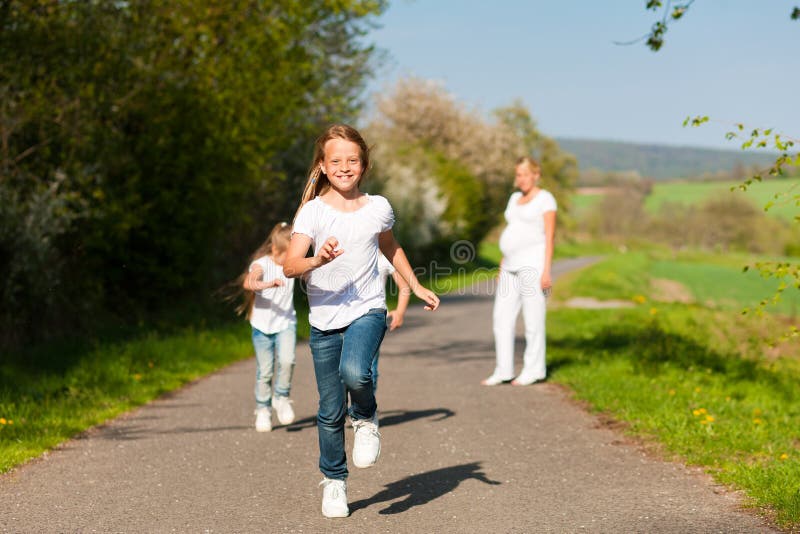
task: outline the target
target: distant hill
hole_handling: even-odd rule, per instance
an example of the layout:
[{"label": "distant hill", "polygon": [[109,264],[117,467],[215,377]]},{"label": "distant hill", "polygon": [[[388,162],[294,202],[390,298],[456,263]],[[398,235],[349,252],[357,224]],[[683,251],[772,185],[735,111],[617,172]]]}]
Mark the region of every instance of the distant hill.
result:
[{"label": "distant hill", "polygon": [[556,138],[560,146],[577,157],[582,174],[591,169],[603,172],[636,172],[644,177],[651,177],[657,180],[684,178],[689,179],[732,170],[738,164],[745,167],[765,167],[774,162],[774,157],[761,153],[750,153],[743,151],[690,148],[664,145],[641,144],[611,141]]}]

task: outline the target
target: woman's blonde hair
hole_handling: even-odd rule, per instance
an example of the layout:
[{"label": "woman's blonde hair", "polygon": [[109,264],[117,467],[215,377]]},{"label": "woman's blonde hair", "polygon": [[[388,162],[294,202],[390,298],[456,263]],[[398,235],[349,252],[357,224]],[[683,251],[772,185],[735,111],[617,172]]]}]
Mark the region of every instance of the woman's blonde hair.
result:
[{"label": "woman's blonde hair", "polygon": [[517,159],[516,166],[518,166],[522,164],[526,164],[532,173],[541,173],[541,167],[539,163],[533,158],[529,156],[523,156]]},{"label": "woman's blonde hair", "polygon": [[255,292],[244,289],[244,282],[249,273],[249,269],[253,262],[262,257],[272,254],[273,246],[280,252],[287,250],[290,242],[292,231],[292,227],[285,222],[280,222],[273,227],[265,241],[262,243],[250,257],[245,270],[233,283],[238,290],[238,295],[232,296],[235,298],[239,295],[243,295],[242,301],[236,308],[236,313],[240,315],[246,314],[246,318],[249,320],[251,316],[255,300]]},{"label": "woman's blonde hair", "polygon": [[325,144],[331,139],[340,139],[352,142],[359,146],[362,171],[358,184],[369,169],[369,148],[360,133],[354,128],[345,124],[333,124],[327,128],[323,134],[315,140],[313,160],[309,168],[309,176],[301,197],[301,201],[297,211],[295,217],[304,204],[317,196],[325,193],[331,187],[327,176],[322,172],[321,165],[324,159]]}]

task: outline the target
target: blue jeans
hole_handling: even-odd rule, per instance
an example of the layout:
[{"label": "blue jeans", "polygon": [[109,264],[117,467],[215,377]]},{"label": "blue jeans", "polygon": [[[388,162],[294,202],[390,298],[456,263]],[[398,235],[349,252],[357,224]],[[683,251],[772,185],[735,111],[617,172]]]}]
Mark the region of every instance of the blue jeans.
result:
[{"label": "blue jeans", "polygon": [[[266,334],[255,328],[252,328],[252,337],[256,358],[256,371],[255,396],[257,408],[271,407],[272,401],[271,381],[275,373],[274,395],[289,397],[292,376],[295,363],[296,324],[292,323],[287,329],[271,334]],[[273,374],[273,368],[277,366],[277,371]]]},{"label": "blue jeans", "polygon": [[317,419],[320,453],[319,468],[325,476],[332,479],[345,479],[348,474],[345,450],[344,428],[347,411],[347,396],[349,392],[351,405],[349,414],[353,420],[370,419],[375,414],[377,406],[373,389],[372,365],[386,331],[386,309],[372,309],[346,327],[327,331],[311,328],[310,343],[320,401]]}]

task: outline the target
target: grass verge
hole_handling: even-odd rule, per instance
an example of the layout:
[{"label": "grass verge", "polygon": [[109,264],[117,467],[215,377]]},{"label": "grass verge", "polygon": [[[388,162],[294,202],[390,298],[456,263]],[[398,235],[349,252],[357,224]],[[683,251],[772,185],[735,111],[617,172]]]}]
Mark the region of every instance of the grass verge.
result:
[{"label": "grass verge", "polygon": [[247,325],[243,321],[214,328],[202,329],[186,328],[181,331],[163,334],[153,331],[132,340],[103,343],[90,347],[63,343],[28,351],[24,360],[4,363],[0,369],[0,472],[5,472],[89,428],[233,362],[250,356],[252,352]]},{"label": "grass verge", "polygon": [[[775,316],[743,317],[737,310],[704,304],[700,298],[691,303],[665,303],[651,297],[651,276],[665,276],[658,254],[637,253],[610,256],[606,261],[560,279],[558,289],[562,299],[572,296],[592,296],[598,298],[630,298],[639,305],[628,309],[582,310],[554,307],[548,314],[548,364],[552,379],[570,387],[578,398],[588,402],[594,409],[625,423],[629,434],[660,443],[665,456],[703,467],[720,482],[745,490],[750,506],[770,509],[779,525],[790,528],[800,527],[800,398],[796,391],[800,372],[800,349],[789,342],[770,349],[766,344],[779,321]],[[682,266],[699,261],[696,269],[680,270],[686,284],[693,287],[690,280],[705,277],[703,257],[671,260]],[[718,293],[725,293],[724,279],[715,279]],[[747,286],[751,280],[743,275],[734,282]],[[743,290],[744,297],[731,296],[733,300],[751,298],[751,293]]]}]

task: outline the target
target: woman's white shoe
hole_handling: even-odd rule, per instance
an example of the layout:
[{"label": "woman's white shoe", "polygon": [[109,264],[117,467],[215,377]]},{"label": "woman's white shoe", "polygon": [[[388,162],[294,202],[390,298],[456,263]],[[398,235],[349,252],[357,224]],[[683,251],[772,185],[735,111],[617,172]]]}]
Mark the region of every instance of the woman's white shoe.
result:
[{"label": "woman's white shoe", "polygon": [[515,386],[526,386],[531,385],[537,382],[544,380],[544,377],[539,378],[535,378],[527,376],[520,375],[510,383]]},{"label": "woman's white shoe", "polygon": [[481,381],[481,385],[488,386],[494,386],[502,384],[510,381],[510,379],[503,379],[494,374],[489,377]]}]

